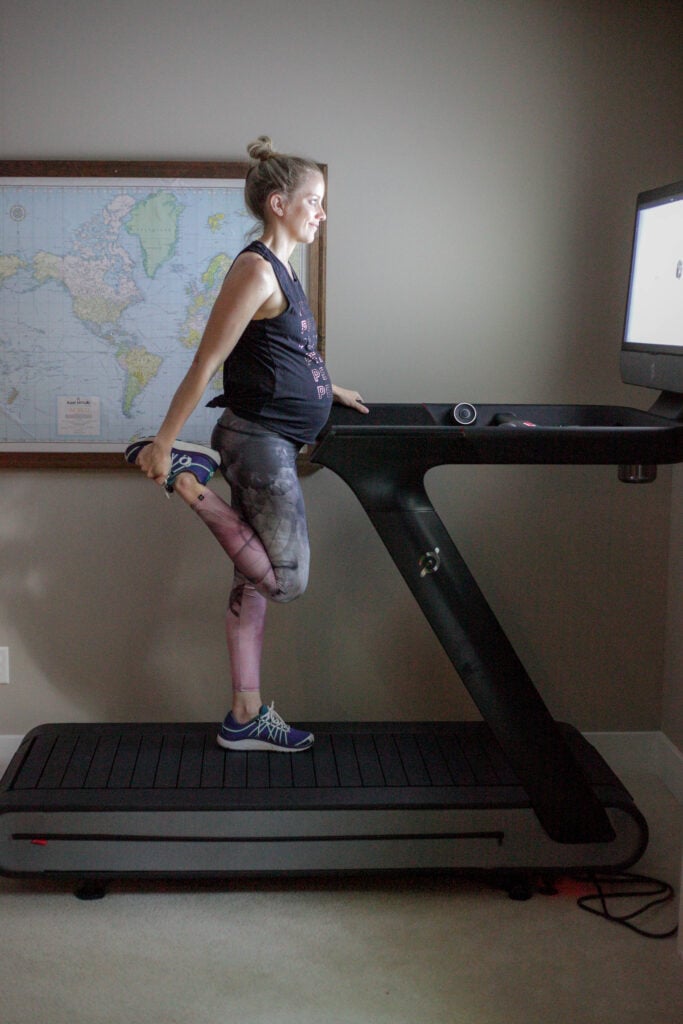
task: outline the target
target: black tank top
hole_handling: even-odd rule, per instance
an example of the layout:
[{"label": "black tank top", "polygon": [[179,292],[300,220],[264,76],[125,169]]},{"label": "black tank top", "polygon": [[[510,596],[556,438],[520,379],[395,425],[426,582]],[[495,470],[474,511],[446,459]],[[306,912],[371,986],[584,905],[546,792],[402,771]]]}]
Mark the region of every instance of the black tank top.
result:
[{"label": "black tank top", "polygon": [[288,304],[284,312],[277,317],[251,321],[224,364],[223,375],[224,394],[208,403],[212,407],[228,407],[238,416],[258,423],[288,439],[300,444],[313,442],[327,421],[332,401],[332,387],[324,362],[317,348],[317,328],[301,284],[295,274],[291,277],[285,265],[262,243],[257,241],[247,247],[243,252],[254,252],[270,263]]}]

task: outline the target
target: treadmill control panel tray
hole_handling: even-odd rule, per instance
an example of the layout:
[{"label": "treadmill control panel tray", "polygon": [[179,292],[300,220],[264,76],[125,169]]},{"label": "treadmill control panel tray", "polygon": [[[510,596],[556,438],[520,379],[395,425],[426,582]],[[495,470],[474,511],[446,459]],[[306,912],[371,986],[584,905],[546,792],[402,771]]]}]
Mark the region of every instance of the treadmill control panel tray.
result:
[{"label": "treadmill control panel tray", "polygon": [[450,463],[655,464],[683,461],[683,423],[662,415],[626,407],[598,405],[538,405],[457,403],[453,404],[371,404],[368,416],[336,404],[312,454],[312,461],[327,465],[326,453],[337,439],[342,440],[348,458],[358,458],[373,453],[416,458],[427,467]]}]

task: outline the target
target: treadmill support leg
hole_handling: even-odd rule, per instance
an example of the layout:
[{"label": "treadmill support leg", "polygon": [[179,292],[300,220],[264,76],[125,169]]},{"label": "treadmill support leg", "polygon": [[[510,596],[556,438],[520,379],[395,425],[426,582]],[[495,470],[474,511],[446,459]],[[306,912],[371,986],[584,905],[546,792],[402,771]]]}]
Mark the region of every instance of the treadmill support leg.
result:
[{"label": "treadmill support leg", "polygon": [[74,891],[74,895],[80,900],[85,901],[93,901],[103,899],[107,893],[107,883],[100,881],[82,881]]},{"label": "treadmill support leg", "polygon": [[570,843],[609,842],[616,836],[605,810],[579,765],[428,497],[424,485],[425,472],[435,462],[422,464],[401,450],[398,456],[383,450],[379,456],[358,459],[350,448],[342,447],[321,453],[313,460],[328,466],[348,484],[360,501],[469,692],[524,787],[541,824],[554,841]]}]

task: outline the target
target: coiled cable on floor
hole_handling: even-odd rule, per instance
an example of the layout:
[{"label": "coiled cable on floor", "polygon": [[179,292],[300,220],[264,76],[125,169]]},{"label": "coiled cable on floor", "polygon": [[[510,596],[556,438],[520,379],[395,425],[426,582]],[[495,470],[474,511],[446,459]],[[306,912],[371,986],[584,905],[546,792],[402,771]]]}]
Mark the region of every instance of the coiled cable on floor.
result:
[{"label": "coiled cable on floor", "polygon": [[[674,889],[669,883],[646,876],[627,872],[613,875],[600,875],[589,872],[584,874],[574,876],[576,880],[592,884],[597,891],[592,894],[587,894],[577,899],[577,905],[581,909],[628,928],[645,938],[663,939],[675,936],[679,930],[677,926],[666,932],[652,932],[633,924],[634,920],[652,908],[670,902],[674,897]],[[644,898],[649,901],[630,913],[620,914],[613,913],[608,906],[608,900],[630,899]],[[638,889],[622,889],[607,892],[604,886],[638,885]]]}]

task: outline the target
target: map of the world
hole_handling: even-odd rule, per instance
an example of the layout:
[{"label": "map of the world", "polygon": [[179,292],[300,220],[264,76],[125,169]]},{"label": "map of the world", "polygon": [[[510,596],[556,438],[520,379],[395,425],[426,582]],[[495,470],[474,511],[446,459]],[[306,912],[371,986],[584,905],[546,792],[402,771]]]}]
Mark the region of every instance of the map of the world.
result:
[{"label": "map of the world", "polygon": [[[243,182],[207,180],[6,179],[0,184],[0,446],[28,445],[47,450],[51,444],[84,446],[99,450],[123,448],[131,439],[155,433],[199,343],[210,309],[233,259],[248,241],[255,223],[244,210]],[[217,413],[201,406],[188,422],[183,437],[207,444]],[[205,396],[207,402],[221,385],[216,379]]]}]

